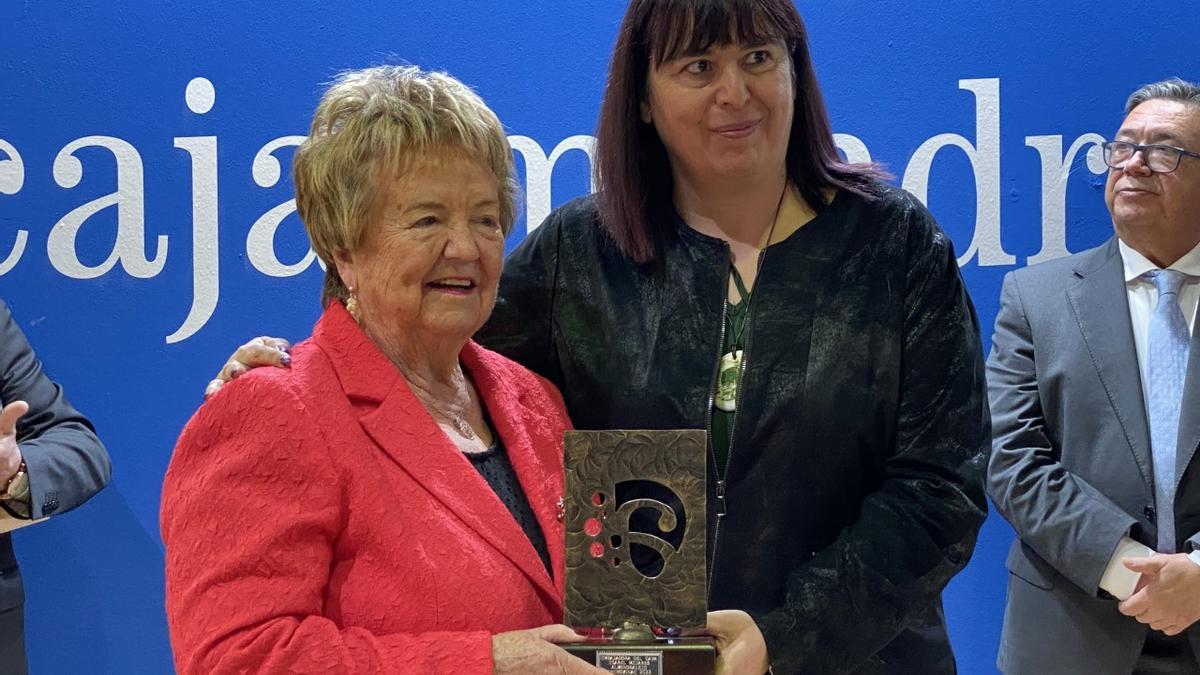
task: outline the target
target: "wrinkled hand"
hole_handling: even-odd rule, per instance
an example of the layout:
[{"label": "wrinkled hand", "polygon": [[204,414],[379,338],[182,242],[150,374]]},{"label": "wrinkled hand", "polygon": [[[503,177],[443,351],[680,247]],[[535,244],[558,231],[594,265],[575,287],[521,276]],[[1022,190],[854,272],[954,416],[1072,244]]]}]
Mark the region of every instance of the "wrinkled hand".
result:
[{"label": "wrinkled hand", "polygon": [[606,671],[591,665],[559,648],[557,644],[580,641],[584,639],[565,625],[546,625],[538,628],[497,634],[492,639],[494,670],[495,675],[512,675],[528,673],[546,673],[552,675],[608,675]]},{"label": "wrinkled hand", "polygon": [[687,631],[687,634],[709,635],[715,638],[717,652],[716,675],[761,675],[769,670],[769,664],[766,645],[762,634],[752,617],[744,611],[736,610],[721,610],[707,613],[707,628],[696,631]]},{"label": "wrinkled hand", "polygon": [[0,413],[0,489],[19,470],[22,458],[17,441],[16,423],[30,408],[25,401],[16,400],[4,405]]},{"label": "wrinkled hand", "polygon": [[1146,557],[1127,558],[1123,562],[1128,569],[1142,574],[1136,591],[1132,596],[1118,605],[1120,612],[1170,636],[1178,635],[1200,619],[1200,567],[1185,554],[1157,555]]},{"label": "wrinkled hand", "polygon": [[290,367],[289,342],[281,338],[261,336],[253,339],[238,348],[220,370],[215,378],[208,383],[204,395],[205,401],[216,394],[223,385],[251,369],[262,366]]}]

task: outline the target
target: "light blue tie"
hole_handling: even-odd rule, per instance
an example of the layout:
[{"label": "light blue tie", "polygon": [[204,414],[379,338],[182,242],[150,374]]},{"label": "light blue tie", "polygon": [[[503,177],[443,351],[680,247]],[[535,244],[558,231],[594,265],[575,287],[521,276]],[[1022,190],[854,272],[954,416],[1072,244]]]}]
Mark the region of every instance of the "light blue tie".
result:
[{"label": "light blue tie", "polygon": [[1158,300],[1150,321],[1148,343],[1148,403],[1152,450],[1158,537],[1157,552],[1169,554],[1176,552],[1174,507],[1175,473],[1179,421],[1189,350],[1189,331],[1178,301],[1178,293],[1186,277],[1183,273],[1175,270],[1156,270],[1147,273],[1157,288]]}]

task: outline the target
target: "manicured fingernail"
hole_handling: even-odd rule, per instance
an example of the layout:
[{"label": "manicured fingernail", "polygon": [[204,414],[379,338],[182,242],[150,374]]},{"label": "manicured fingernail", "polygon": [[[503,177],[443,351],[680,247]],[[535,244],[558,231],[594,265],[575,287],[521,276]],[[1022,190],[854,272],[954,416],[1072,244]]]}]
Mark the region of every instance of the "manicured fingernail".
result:
[{"label": "manicured fingernail", "polygon": [[289,366],[291,363],[291,356],[286,353],[281,353],[279,360],[281,365],[285,366]]}]

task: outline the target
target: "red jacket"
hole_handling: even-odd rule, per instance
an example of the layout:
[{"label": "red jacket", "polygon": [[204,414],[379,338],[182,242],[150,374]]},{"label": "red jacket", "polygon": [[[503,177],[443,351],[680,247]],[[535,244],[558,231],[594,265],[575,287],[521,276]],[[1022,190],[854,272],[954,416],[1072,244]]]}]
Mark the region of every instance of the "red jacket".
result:
[{"label": "red jacket", "polygon": [[161,522],[166,551],[166,603],[175,662],[180,673],[492,673],[491,634],[562,621],[563,528],[555,508],[562,491],[562,434],[570,425],[557,389],[523,367],[470,341],[460,357],[478,390],[544,532],[555,574],[552,580],[526,535],[484,479],[438,427],[395,368],[337,303],[331,303],[309,338],[293,348],[291,369],[259,368],[230,384],[197,412],[182,432],[165,478]]}]

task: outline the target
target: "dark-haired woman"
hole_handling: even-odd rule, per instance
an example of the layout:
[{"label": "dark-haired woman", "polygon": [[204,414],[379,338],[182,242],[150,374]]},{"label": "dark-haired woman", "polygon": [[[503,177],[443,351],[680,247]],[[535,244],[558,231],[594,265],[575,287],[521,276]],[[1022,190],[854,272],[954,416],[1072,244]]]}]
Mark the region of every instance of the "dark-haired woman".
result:
[{"label": "dark-haired woman", "polygon": [[[558,384],[577,428],[707,428],[710,432],[710,608],[746,610],[758,625],[725,630],[723,660],[737,672],[751,672],[761,662],[761,639],[776,673],[950,673],[956,670],[941,606],[940,591],[968,561],[987,510],[981,481],[990,437],[978,326],[949,241],[925,208],[909,194],[881,183],[877,168],[840,162],[810,57],[804,25],[790,0],[632,0],[620,29],[599,123],[596,166],[601,191],[558,208],[506,261],[496,311],[477,339]],[[225,378],[251,364],[276,362],[274,350],[247,345],[221,371]]]}]

